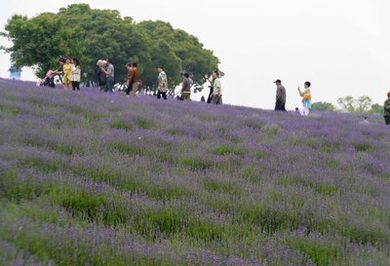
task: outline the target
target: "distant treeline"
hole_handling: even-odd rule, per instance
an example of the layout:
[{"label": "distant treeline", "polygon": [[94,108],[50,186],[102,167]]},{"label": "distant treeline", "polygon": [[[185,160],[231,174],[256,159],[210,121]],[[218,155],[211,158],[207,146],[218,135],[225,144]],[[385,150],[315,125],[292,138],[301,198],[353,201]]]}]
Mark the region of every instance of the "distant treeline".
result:
[{"label": "distant treeline", "polygon": [[324,102],[319,102],[313,103],[312,108],[313,110],[322,111],[326,111],[331,112],[338,111],[362,113],[372,113],[383,114],[384,110],[382,105],[378,104],[374,104],[371,98],[367,96],[362,96],[356,99],[351,96],[347,96],[345,97],[339,98],[337,102],[338,106],[333,105],[332,103]]}]

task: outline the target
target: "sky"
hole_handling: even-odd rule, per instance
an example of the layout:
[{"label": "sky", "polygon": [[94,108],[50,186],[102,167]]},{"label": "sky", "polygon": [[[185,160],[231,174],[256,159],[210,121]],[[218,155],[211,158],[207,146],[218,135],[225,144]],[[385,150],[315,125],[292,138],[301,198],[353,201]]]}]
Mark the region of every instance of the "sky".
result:
[{"label": "sky", "polygon": [[[161,20],[171,23],[173,27],[182,29],[199,38],[206,48],[214,51],[221,61],[220,68],[225,74],[222,81],[224,103],[267,109],[274,108],[276,87],[272,82],[280,78],[287,90],[287,109],[293,109],[301,104],[297,89],[298,85],[308,81],[312,83],[313,101],[326,101],[336,104],[338,98],[350,95],[356,97],[368,95],[377,103],[383,103],[390,88],[390,35],[387,29],[390,24],[390,17],[387,13],[390,8],[390,0],[243,0],[239,1],[223,0],[199,0],[195,1],[169,0],[160,1],[154,0],[131,1],[125,0],[109,1],[87,0],[82,1],[68,0],[56,0],[49,5],[47,1],[39,0],[0,0],[0,28],[3,29],[9,18],[15,13],[31,17],[43,12],[57,12],[59,8],[75,3],[88,3],[93,8],[118,10],[122,16],[129,16],[138,22],[145,20]],[[10,64],[9,56],[0,51],[0,77],[7,77]],[[21,79],[35,80],[31,70],[25,69]],[[0,45],[10,46],[9,42],[2,37]]]}]

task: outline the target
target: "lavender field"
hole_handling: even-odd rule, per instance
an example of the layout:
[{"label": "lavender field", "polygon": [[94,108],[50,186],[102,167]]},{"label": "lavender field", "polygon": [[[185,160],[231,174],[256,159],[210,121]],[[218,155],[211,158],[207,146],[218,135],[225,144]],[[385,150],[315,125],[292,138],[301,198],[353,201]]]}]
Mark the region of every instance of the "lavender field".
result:
[{"label": "lavender field", "polygon": [[390,129],[383,124],[381,116],[371,116],[369,125],[360,124],[361,115],[318,113],[304,119],[294,113],[285,114],[240,107],[206,105],[201,103],[163,102],[151,97],[128,98],[120,94],[104,94],[92,89],[75,93],[58,89],[36,88],[33,84],[0,80],[0,265],[390,265]]}]

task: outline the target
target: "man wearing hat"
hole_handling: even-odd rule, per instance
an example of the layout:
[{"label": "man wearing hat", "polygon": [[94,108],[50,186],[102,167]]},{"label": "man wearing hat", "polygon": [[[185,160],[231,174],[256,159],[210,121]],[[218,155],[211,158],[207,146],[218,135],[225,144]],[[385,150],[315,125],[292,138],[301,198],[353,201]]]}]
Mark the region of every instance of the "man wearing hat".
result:
[{"label": "man wearing hat", "polygon": [[388,99],[385,101],[384,106],[384,116],[386,125],[390,125],[390,92],[388,92],[387,97],[388,95]]},{"label": "man wearing hat", "polygon": [[275,111],[281,111],[286,112],[285,106],[286,102],[286,90],[284,86],[282,86],[281,79],[280,81],[279,79],[274,82],[276,84],[277,88],[276,98]]}]

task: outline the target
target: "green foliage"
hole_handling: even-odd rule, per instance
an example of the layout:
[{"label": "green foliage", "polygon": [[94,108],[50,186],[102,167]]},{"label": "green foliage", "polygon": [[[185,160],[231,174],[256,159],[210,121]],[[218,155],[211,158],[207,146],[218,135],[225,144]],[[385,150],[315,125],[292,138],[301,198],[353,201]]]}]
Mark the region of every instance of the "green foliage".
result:
[{"label": "green foliage", "polygon": [[133,130],[133,125],[129,123],[122,120],[116,120],[111,123],[111,128],[125,130],[125,131],[129,131]]},{"label": "green foliage", "polygon": [[384,113],[384,109],[383,105],[378,104],[374,104],[371,106],[371,110],[369,112],[373,114],[378,114],[383,115]]},{"label": "green foliage", "polygon": [[[156,55],[157,59],[162,56],[166,57],[172,53],[175,57],[171,55],[167,70],[167,74],[173,77],[174,80],[179,80],[178,72],[170,71],[169,66],[176,66],[179,61],[182,72],[183,70],[193,75],[194,81],[199,84],[203,83],[204,74],[218,68],[219,61],[217,57],[214,56],[212,51],[205,49],[198,39],[182,30],[176,30],[168,23],[160,21],[152,22],[154,21],[145,21],[135,25],[152,40],[159,40],[163,39],[165,42],[160,41],[156,43],[156,47],[162,46],[165,50],[162,50],[165,55]],[[164,62],[166,58],[161,58],[160,61]],[[159,48],[156,50],[162,52]],[[168,49],[169,46],[172,49]]]},{"label": "green foliage", "polygon": [[216,225],[210,222],[203,221],[199,221],[192,224],[193,225],[187,227],[186,231],[186,235],[190,237],[195,239],[204,241],[221,240],[224,234],[224,228],[221,226]]},{"label": "green foliage", "polygon": [[305,253],[308,257],[316,263],[316,265],[322,266],[333,265],[333,263],[339,256],[340,255],[338,249],[334,247],[316,242],[314,241],[304,241],[300,240],[298,244],[298,248],[301,252]]},{"label": "green foliage", "polygon": [[280,230],[284,229],[288,229],[293,230],[297,227],[299,223],[298,218],[295,214],[287,212],[283,210],[279,210],[264,206],[242,206],[241,209],[241,219],[246,223],[253,225],[260,226],[262,231],[268,234],[272,234]]},{"label": "green foliage", "polygon": [[139,117],[134,120],[134,121],[137,126],[142,129],[153,129],[155,127],[155,123],[152,121],[148,119],[140,117]]},{"label": "green foliage", "polygon": [[213,168],[214,164],[209,160],[207,158],[195,157],[190,157],[188,158],[182,158],[180,161],[180,163],[184,166],[188,168],[192,171],[204,171]]},{"label": "green foliage", "polygon": [[222,145],[217,147],[213,150],[214,154],[221,156],[232,155],[234,155],[241,156],[245,154],[245,150],[239,147],[227,145]]},{"label": "green foliage", "polygon": [[65,208],[69,210],[73,215],[78,215],[86,218],[92,221],[96,219],[100,212],[101,207],[106,203],[106,199],[101,196],[90,195],[85,193],[70,193],[63,197],[61,205]]},{"label": "green foliage", "polygon": [[315,188],[316,192],[322,195],[326,196],[330,196],[336,193],[340,190],[339,187],[334,186],[334,185],[333,185],[324,184],[320,185]]},{"label": "green foliage", "polygon": [[359,152],[366,153],[371,151],[375,148],[369,144],[365,143],[358,143],[353,145],[356,151]]},{"label": "green foliage", "polygon": [[224,182],[220,182],[212,180],[205,180],[203,183],[205,188],[210,191],[213,192],[220,192],[227,193],[236,194],[239,192],[239,188],[235,186],[232,184]]},{"label": "green foliage", "polygon": [[312,110],[322,111],[331,112],[335,111],[336,108],[335,107],[332,103],[324,102],[316,102],[312,104]]},{"label": "green foliage", "polygon": [[362,96],[357,99],[355,99],[351,96],[346,96],[348,97],[343,97],[338,99],[337,102],[341,108],[345,111],[350,112],[356,112],[360,113],[369,112],[372,108],[373,104],[371,98],[367,96]]},{"label": "green foliage", "polygon": [[183,226],[183,219],[179,213],[175,210],[171,209],[164,209],[159,211],[149,211],[144,215],[138,215],[135,219],[135,225],[136,229],[144,235],[155,238],[157,235],[162,234],[168,236],[173,234],[179,231]]},{"label": "green foliage", "polygon": [[47,69],[58,69],[58,57],[63,56],[78,57],[82,64],[82,71],[87,74],[85,81],[95,81],[96,60],[112,57],[116,70],[116,79],[119,83],[125,80],[127,72],[125,65],[130,62],[138,62],[142,74],[143,84],[154,89],[157,84],[157,77],[156,66],[163,65],[168,75],[170,87],[175,87],[181,82],[180,73],[183,69],[189,72],[194,76],[194,81],[201,84],[204,74],[218,67],[219,62],[218,58],[214,56],[212,51],[205,49],[198,39],[182,30],[174,29],[170,24],[160,21],[147,21],[136,24],[130,17],[122,18],[118,11],[92,9],[86,4],[74,4],[65,8],[61,8],[58,13],[44,13],[32,18],[18,15],[14,15],[7,23],[4,36],[12,42],[14,46],[4,49],[10,53],[13,64],[18,67],[27,66],[34,66],[38,76],[43,77]]},{"label": "green foliage", "polygon": [[337,102],[342,109],[349,112],[355,112],[355,99],[351,96],[346,96],[348,97],[343,97],[338,99]]}]

